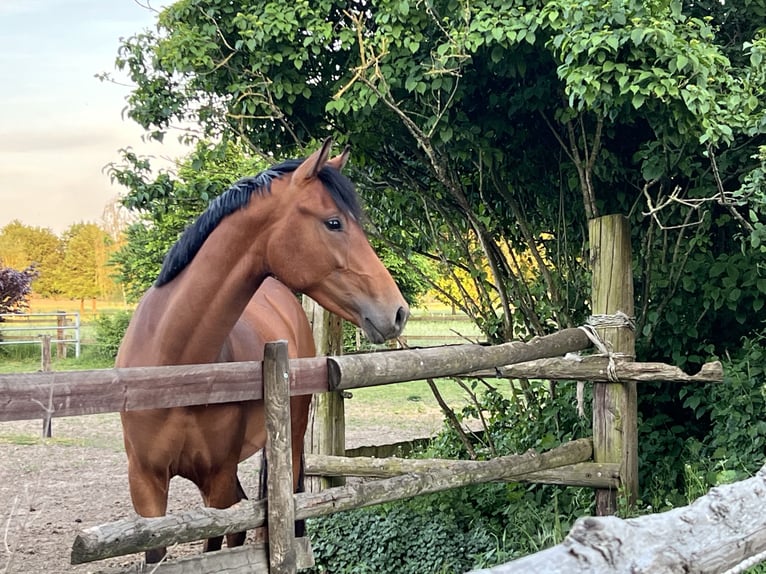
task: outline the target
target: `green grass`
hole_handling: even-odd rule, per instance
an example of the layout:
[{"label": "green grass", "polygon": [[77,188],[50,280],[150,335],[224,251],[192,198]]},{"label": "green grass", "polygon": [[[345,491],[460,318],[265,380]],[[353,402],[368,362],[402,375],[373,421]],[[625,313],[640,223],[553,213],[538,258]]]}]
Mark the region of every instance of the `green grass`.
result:
[{"label": "green grass", "polygon": [[455,316],[447,315],[437,319],[415,314],[406,326],[403,335],[409,346],[437,346],[441,344],[457,344],[480,341],[485,339],[476,325],[464,316]]},{"label": "green grass", "polygon": [[[352,399],[347,403],[346,418],[350,424],[360,425],[367,424],[386,426],[393,424],[406,425],[408,420],[420,417],[441,417],[441,411],[426,381],[413,381],[402,383],[351,390]],[[456,410],[467,404],[468,398],[466,394],[453,380],[436,380],[438,390],[447,403]]]},{"label": "green grass", "polygon": [[5,444],[9,444],[19,446],[28,446],[42,444],[48,444],[64,446],[87,446],[89,441],[79,438],[59,437],[43,438],[39,436],[34,436],[22,433],[0,433],[0,443]]},{"label": "green grass", "polygon": [[[39,343],[27,345],[17,345],[0,347],[0,373],[22,373],[35,372],[41,370],[41,351]],[[56,346],[52,344],[51,359],[51,370],[58,371],[87,370],[109,368],[113,367],[114,360],[100,355],[96,346],[82,345],[81,355],[78,359],[74,355],[74,349],[70,346],[67,359],[57,359],[56,354]]]}]

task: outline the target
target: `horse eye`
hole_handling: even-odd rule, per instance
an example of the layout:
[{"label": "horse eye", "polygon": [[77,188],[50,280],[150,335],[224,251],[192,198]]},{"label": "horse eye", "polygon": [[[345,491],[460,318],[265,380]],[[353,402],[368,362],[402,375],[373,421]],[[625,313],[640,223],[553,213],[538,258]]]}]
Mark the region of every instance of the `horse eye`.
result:
[{"label": "horse eye", "polygon": [[343,225],[340,219],[336,218],[332,218],[325,221],[324,224],[328,230],[333,231],[340,231],[343,229]]}]

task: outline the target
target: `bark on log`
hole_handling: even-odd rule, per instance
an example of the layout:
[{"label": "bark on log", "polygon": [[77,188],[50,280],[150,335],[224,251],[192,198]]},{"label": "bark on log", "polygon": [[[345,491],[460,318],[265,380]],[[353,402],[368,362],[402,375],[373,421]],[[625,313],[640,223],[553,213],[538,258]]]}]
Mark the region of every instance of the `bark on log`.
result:
[{"label": "bark on log", "polygon": [[[607,374],[608,358],[599,356],[586,356],[580,357],[548,358],[505,366],[492,370],[474,372],[469,376],[521,378],[606,382],[610,381]],[[698,373],[691,375],[683,372],[680,368],[662,363],[642,363],[616,359],[615,364],[618,381],[693,383],[723,382],[723,368],[719,360],[704,364]]]},{"label": "bark on log", "polygon": [[608,572],[612,574],[673,574],[680,573],[715,574],[728,571],[754,556],[764,561],[766,556],[757,556],[766,550],[766,513],[763,508],[766,497],[766,465],[754,477],[737,483],[714,488],[690,505],[662,513],[624,520],[616,517],[582,518],[577,521],[564,542],[554,547],[493,568],[473,571],[469,574],[578,574]]},{"label": "bark on log", "polygon": [[[540,454],[530,452],[485,462],[481,469],[457,473],[450,469],[436,469],[392,478],[333,488],[317,493],[300,493],[295,495],[295,518],[299,520],[410,497],[477,483],[509,479],[545,469],[554,468],[590,458],[592,451],[591,439],[580,439]],[[139,518],[114,522],[87,529],[76,537],[72,551],[71,562],[76,564],[139,552],[159,546],[167,546],[255,528],[264,524],[264,501],[242,501],[227,510],[206,508],[157,518]]]},{"label": "bark on log", "polygon": [[328,373],[330,390],[340,390],[373,386],[408,380],[418,380],[458,375],[489,368],[547,357],[562,356],[569,352],[583,350],[591,346],[591,342],[581,329],[571,328],[547,336],[535,338],[528,342],[511,342],[493,346],[471,345],[406,350],[335,357],[328,357]]},{"label": "bark on log", "polygon": [[[198,555],[178,558],[157,564],[138,563],[126,568],[113,568],[90,571],[94,574],[207,574],[214,572],[229,574],[267,574],[269,569],[267,550],[264,543],[257,543],[244,546]],[[308,538],[299,538],[295,540],[296,552],[296,561],[298,569],[310,568],[315,565],[312,549]]]},{"label": "bark on log", "polygon": [[[365,457],[344,457],[320,455],[306,455],[306,473],[310,475],[329,476],[350,476],[370,478],[389,478],[411,472],[420,472],[435,468],[450,469],[459,473],[464,469],[480,468],[485,463],[481,461],[461,461],[442,459],[404,459],[396,457],[379,458]],[[539,483],[604,488],[617,488],[619,484],[619,464],[598,464],[584,461],[577,462],[547,470],[537,471],[507,479],[505,482]]]}]

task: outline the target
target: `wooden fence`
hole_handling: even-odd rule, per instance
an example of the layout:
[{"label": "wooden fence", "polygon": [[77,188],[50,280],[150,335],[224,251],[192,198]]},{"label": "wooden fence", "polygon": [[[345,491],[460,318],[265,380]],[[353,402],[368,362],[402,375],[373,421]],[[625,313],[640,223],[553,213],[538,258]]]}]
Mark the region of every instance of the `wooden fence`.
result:
[{"label": "wooden fence", "polygon": [[[469,345],[287,361],[286,348],[270,343],[264,362],[0,375],[1,421],[40,417],[43,410],[61,416],[261,399],[267,400],[269,436],[290,436],[282,426],[290,420],[287,396],[453,375],[498,368],[516,369],[515,376],[541,374],[549,368],[560,369],[560,361],[533,361],[589,348],[591,341],[583,329],[570,329],[525,343],[514,342],[495,346]],[[252,528],[268,522],[270,530],[270,570],[266,570],[266,548],[251,545],[247,549],[227,550],[163,564],[156,572],[211,571],[243,572],[248,571],[290,572],[310,562],[308,541],[294,539],[285,524],[300,519],[474,483],[499,480],[534,481],[587,486],[614,491],[620,480],[620,464],[591,462],[594,448],[591,440],[579,440],[545,453],[528,453],[484,462],[462,461],[435,461],[429,464],[413,461],[381,461],[354,459],[357,470],[349,470],[348,462],[326,457],[308,457],[307,468],[314,474],[351,474],[386,477],[380,480],[304,494],[279,493],[279,486],[292,485],[290,464],[269,474],[274,493],[268,508],[280,516],[267,520],[263,501],[244,501],[228,510],[204,509],[161,518],[128,520],[88,529],[78,536],[73,547],[72,562],[80,563]],[[674,379],[690,383],[721,380],[721,364],[711,364],[693,377],[666,365],[649,365],[650,376],[636,364],[615,363],[617,376],[630,380]],[[574,363],[593,380],[612,381],[615,373],[609,373],[607,357]],[[270,437],[271,460],[281,452],[289,455],[289,444],[276,445]],[[286,377],[290,381],[289,390],[283,383]]]},{"label": "wooden fence", "polygon": [[[264,362],[256,362],[16,375],[0,375],[0,421],[42,417],[43,413],[60,416],[262,399],[266,400],[269,457],[271,461],[268,510],[264,501],[243,501],[227,510],[202,509],[160,518],[125,520],[84,530],[73,542],[72,563],[86,562],[269,525],[269,548],[254,545],[176,560],[151,567],[156,574],[182,572],[292,572],[312,562],[308,540],[293,538],[293,521],[474,483],[499,480],[534,481],[595,487],[598,514],[614,512],[618,488],[630,499],[637,494],[636,384],[644,381],[721,382],[721,363],[709,363],[697,375],[688,375],[669,365],[633,363],[634,336],[628,320],[633,310],[629,239],[626,220],[619,216],[605,216],[589,223],[593,274],[592,312],[603,321],[594,329],[569,329],[525,343],[510,343],[494,346],[470,345],[288,361],[284,344],[269,344]],[[592,381],[594,385],[593,438],[572,442],[545,453],[526,453],[484,462],[379,460],[307,456],[307,470],[313,474],[375,476],[378,480],[293,495],[289,488],[292,482],[287,428],[290,395],[320,393],[322,397],[341,396],[334,391],[414,380],[479,373],[485,370],[501,376]],[[643,568],[644,564],[659,564],[660,557],[685,554],[666,545],[608,546],[609,539],[627,540],[641,522],[588,519],[578,522],[566,542],[541,559],[529,556],[523,566],[503,565],[488,572],[557,572],[558,562],[568,565],[589,553],[602,554],[606,563],[584,560],[595,568],[571,571],[675,572],[680,569]],[[701,519],[739,532],[724,541],[740,550],[718,555],[707,567],[696,569],[693,556],[686,571],[719,572],[766,547],[760,539],[761,526],[738,530],[723,501],[715,498]],[[689,522],[696,514],[667,513],[668,531],[697,532]],[[596,341],[603,356],[577,361],[563,360],[564,354],[589,348]],[[762,499],[764,490],[761,479],[740,487]],[[647,530],[663,533],[653,521]]]}]

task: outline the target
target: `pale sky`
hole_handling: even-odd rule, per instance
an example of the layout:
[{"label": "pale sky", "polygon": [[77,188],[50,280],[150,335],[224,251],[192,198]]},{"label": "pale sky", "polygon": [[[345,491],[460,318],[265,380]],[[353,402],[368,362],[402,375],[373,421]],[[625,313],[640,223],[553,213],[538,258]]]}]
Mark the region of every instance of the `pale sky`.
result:
[{"label": "pale sky", "polygon": [[[152,25],[156,15],[130,0],[0,0],[0,227],[17,218],[27,225],[50,228],[58,235],[71,225],[82,221],[100,223],[104,206],[124,190],[111,182],[102,169],[109,163],[120,161],[119,148],[130,147],[142,154],[171,158],[183,155],[185,149],[170,135],[164,145],[143,143],[141,127],[121,115],[129,88],[98,80],[95,74],[109,71],[115,77],[114,62],[121,37],[129,37]],[[157,167],[170,164],[158,160]]]}]

